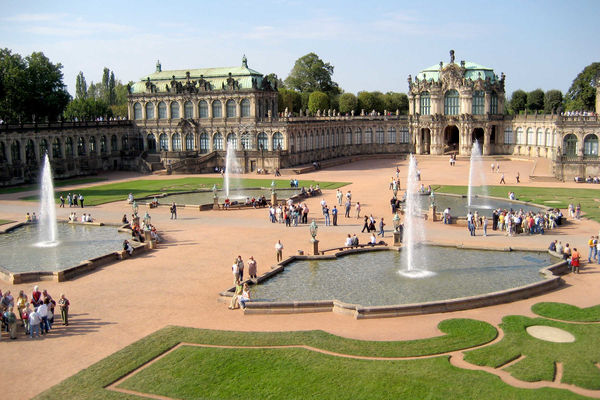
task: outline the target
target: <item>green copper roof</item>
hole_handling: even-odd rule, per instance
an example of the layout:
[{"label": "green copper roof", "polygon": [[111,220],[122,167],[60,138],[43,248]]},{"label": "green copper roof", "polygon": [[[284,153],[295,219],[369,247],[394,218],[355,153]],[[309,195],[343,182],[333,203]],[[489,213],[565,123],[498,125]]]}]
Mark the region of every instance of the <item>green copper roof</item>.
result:
[{"label": "green copper roof", "polygon": [[[497,78],[492,68],[490,68],[471,62],[465,62],[465,78],[470,79],[474,81],[478,79],[485,79],[489,77],[492,82],[497,81]],[[427,68],[418,73],[417,78],[420,80],[430,80],[439,81],[440,65],[438,64]],[[442,68],[448,67],[449,63],[443,63]]]}]

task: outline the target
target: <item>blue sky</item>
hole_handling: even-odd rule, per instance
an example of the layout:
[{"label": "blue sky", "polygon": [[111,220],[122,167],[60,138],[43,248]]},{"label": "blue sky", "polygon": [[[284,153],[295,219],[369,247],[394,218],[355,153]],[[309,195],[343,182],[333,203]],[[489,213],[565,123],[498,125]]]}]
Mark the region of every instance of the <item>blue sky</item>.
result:
[{"label": "blue sky", "polygon": [[407,92],[407,74],[414,75],[424,68],[449,59],[448,50],[455,49],[457,62],[464,59],[494,68],[498,75],[503,71],[507,76],[507,96],[515,89],[532,90],[538,88],[567,90],[575,76],[591,62],[600,61],[600,1],[429,1],[424,4],[417,1],[319,1],[276,0],[247,2],[227,1],[106,1],[98,2],[70,1],[1,1],[0,45],[22,55],[41,50],[54,62],[62,63],[66,83],[72,93],[77,72],[83,71],[88,82],[98,81],[105,66],[115,71],[116,77],[125,82],[154,71],[156,60],[160,59],[163,70],[231,66],[240,65],[243,53],[247,56],[250,67],[265,74],[274,72],[283,79],[288,75],[296,59],[312,51],[335,67],[333,79],[347,92],[370,90]]}]

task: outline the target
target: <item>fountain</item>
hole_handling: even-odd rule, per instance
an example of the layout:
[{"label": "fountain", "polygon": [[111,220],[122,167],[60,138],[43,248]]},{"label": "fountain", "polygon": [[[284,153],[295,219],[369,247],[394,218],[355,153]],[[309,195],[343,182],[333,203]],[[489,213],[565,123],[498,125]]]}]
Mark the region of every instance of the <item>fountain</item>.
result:
[{"label": "fountain", "polygon": [[39,214],[38,231],[39,229],[39,240],[36,246],[41,247],[54,247],[59,244],[57,234],[57,226],[54,193],[54,189],[52,177],[51,167],[48,154],[45,154],[42,172],[41,193],[40,191],[41,202]]},{"label": "fountain", "polygon": [[485,205],[479,205],[475,206],[473,203],[473,198],[481,196],[488,197],[487,188],[482,157],[481,148],[478,141],[475,140],[472,147],[470,159],[470,163],[468,187],[468,196],[467,207],[470,208],[473,206],[476,208],[489,208]]},{"label": "fountain", "polygon": [[406,195],[404,220],[403,247],[402,251],[406,270],[400,270],[399,273],[404,276],[411,278],[421,278],[434,275],[434,273],[421,268],[417,268],[417,265],[424,267],[427,263],[426,247],[422,245],[425,239],[424,225],[421,219],[421,209],[418,197],[417,162],[415,157],[411,154],[406,182]]},{"label": "fountain", "polygon": [[230,195],[230,189],[237,185],[232,185],[232,174],[239,171],[240,167],[237,161],[235,151],[235,147],[234,143],[227,141],[226,159],[226,163],[224,177],[224,187],[225,193],[227,198],[231,198]]}]

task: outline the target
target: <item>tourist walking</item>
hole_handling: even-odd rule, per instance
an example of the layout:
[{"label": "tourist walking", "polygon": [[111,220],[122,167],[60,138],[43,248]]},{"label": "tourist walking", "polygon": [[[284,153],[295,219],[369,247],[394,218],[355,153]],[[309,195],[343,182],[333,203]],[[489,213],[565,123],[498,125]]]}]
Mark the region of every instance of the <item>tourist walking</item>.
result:
[{"label": "tourist walking", "polygon": [[502,184],[505,184],[505,178],[503,173],[501,176],[500,182],[498,183]]},{"label": "tourist walking", "polygon": [[65,199],[61,193],[60,198],[60,208],[64,208],[65,206]]},{"label": "tourist walking", "polygon": [[364,233],[365,229],[367,230],[367,234],[370,230],[369,229],[369,220],[367,216],[364,216],[364,222],[363,227],[361,231],[361,233]]},{"label": "tourist walking", "polygon": [[177,207],[175,203],[176,202],[172,202],[172,204],[170,208],[170,211],[171,215],[170,219],[177,219]]},{"label": "tourist walking", "polygon": [[384,222],[384,218],[382,217],[379,223],[379,231],[378,235],[382,235],[380,236],[384,237],[384,228],[385,224]]},{"label": "tourist walking", "polygon": [[276,254],[277,262],[278,262],[282,261],[282,254],[283,246],[280,240],[278,240],[278,241],[275,245]]}]

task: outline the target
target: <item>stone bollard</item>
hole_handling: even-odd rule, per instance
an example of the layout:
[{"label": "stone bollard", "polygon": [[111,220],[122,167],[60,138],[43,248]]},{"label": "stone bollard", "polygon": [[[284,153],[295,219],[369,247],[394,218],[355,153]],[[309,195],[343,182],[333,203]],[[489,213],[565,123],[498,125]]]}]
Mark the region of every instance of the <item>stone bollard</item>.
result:
[{"label": "stone bollard", "polygon": [[428,212],[428,219],[434,222],[437,220],[436,211],[436,207],[435,205],[431,205]]},{"label": "stone bollard", "polygon": [[272,193],[271,196],[271,204],[274,206],[278,205],[277,204],[277,195],[276,193]]},{"label": "stone bollard", "polygon": [[401,231],[394,231],[394,244],[395,246],[399,246],[402,242],[402,237],[403,235]]},{"label": "stone bollard", "polygon": [[313,255],[319,255],[319,241],[315,239],[312,239],[311,241],[313,245]]}]

